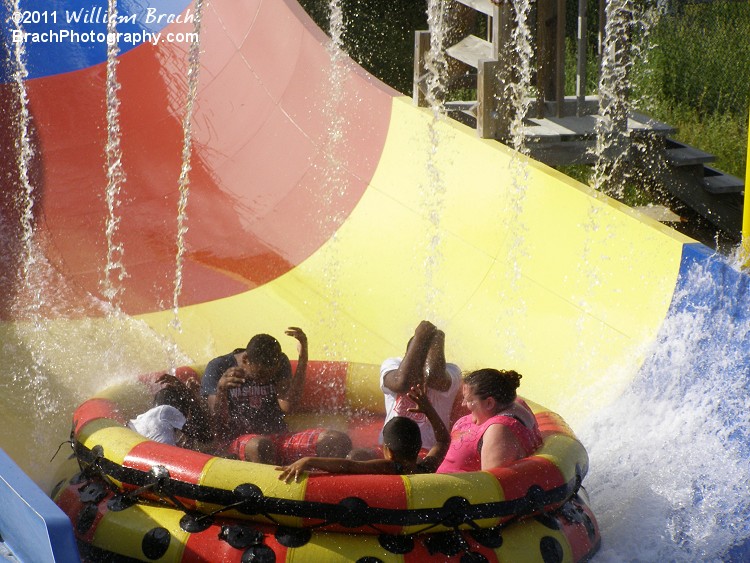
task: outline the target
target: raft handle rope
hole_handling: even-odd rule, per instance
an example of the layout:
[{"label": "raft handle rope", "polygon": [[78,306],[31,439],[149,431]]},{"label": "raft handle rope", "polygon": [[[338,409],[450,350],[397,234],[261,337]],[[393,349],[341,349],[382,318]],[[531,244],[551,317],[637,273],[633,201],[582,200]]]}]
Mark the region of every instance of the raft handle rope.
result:
[{"label": "raft handle rope", "polygon": [[[68,444],[74,450],[74,441],[71,436],[71,439],[61,442],[52,457],[50,458],[49,463],[51,463],[56,458],[63,446],[63,445]],[[68,459],[76,458],[75,453],[71,453]]]},{"label": "raft handle rope", "polygon": [[104,455],[104,448],[100,445],[96,445],[90,450],[92,458],[86,466],[76,450],[76,457],[81,471],[77,478],[81,480],[87,479],[91,480],[96,477],[100,478],[104,485],[116,494],[121,494],[125,491],[113,482],[104,466],[111,462]]},{"label": "raft handle rope", "polygon": [[116,506],[121,505],[123,509],[135,504],[142,493],[152,491],[157,494],[160,498],[167,499],[173,503],[177,508],[183,512],[188,513],[187,507],[174,496],[167,488],[171,478],[169,471],[164,465],[155,465],[149,470],[148,475],[152,481],[134,490],[124,494],[119,495],[113,498],[118,500],[112,503]]},{"label": "raft handle rope", "polygon": [[[452,515],[443,519],[442,524],[452,526],[452,530],[435,533],[424,539],[424,543],[431,555],[441,554],[452,557],[463,552],[462,561],[482,561],[481,555],[473,551],[459,529],[461,524],[469,524],[473,529],[468,532],[478,544],[494,549],[502,545],[502,531],[517,520],[519,516],[491,528],[480,528],[470,517],[460,514],[464,509],[471,507],[471,503],[462,497],[452,497],[443,505],[451,510]],[[419,531],[401,535],[388,534],[362,520],[370,507],[360,498],[350,497],[341,502],[347,509],[339,520],[322,524],[327,525],[338,523],[352,527],[367,526],[379,532],[378,541],[383,548],[394,554],[406,554],[414,549],[415,537],[438,525],[433,524]],[[239,485],[246,499],[209,514],[186,510],[179,526],[188,533],[199,533],[209,528],[214,522],[213,514],[235,508],[250,499],[258,500],[263,496],[258,487],[252,484]],[[80,500],[87,506],[81,511],[76,527],[80,534],[91,528],[97,511],[96,505],[108,496],[104,483],[90,482],[79,490]],[[254,546],[259,547],[263,545],[263,534],[252,527],[252,522],[245,524],[224,524],[218,537],[236,549],[243,549]],[[300,528],[290,528],[278,524],[277,541],[288,547],[300,547],[310,540],[311,530],[322,525]],[[578,507],[565,505],[555,510],[535,515],[543,524],[553,513],[560,513],[570,521],[585,520],[585,515]],[[148,486],[137,489],[159,492],[169,478],[167,469],[158,465],[149,473],[154,481]],[[137,496],[117,495],[109,499],[107,506],[111,510],[114,502],[118,497],[123,501],[126,497],[137,503]],[[126,506],[122,503],[122,510],[132,505]]]},{"label": "raft handle rope", "polygon": [[[272,523],[279,524],[273,515],[283,515],[318,520],[320,524],[310,524],[305,528],[316,528],[338,524],[349,528],[364,527],[380,532],[379,525],[426,526],[417,533],[423,533],[439,524],[453,529],[465,524],[479,530],[476,521],[489,518],[522,517],[544,510],[545,506],[563,503],[574,496],[576,487],[580,487],[580,467],[569,482],[547,491],[538,486],[531,487],[525,496],[510,500],[473,504],[462,497],[451,497],[440,507],[405,510],[372,507],[357,497],[350,497],[337,503],[297,500],[265,496],[259,487],[251,483],[238,486],[233,491],[181,482],[162,472],[153,473],[123,466],[104,457],[103,449],[99,444],[90,449],[77,442],[76,454],[85,476],[94,475],[101,478],[120,498],[121,508],[127,508],[128,500],[148,490],[170,500],[184,512],[192,523],[202,527],[204,518],[229,510],[236,509],[244,514],[264,516]],[[187,498],[221,507],[210,513],[201,513],[187,508],[176,497]],[[128,493],[114,485],[112,479],[141,487]]]}]

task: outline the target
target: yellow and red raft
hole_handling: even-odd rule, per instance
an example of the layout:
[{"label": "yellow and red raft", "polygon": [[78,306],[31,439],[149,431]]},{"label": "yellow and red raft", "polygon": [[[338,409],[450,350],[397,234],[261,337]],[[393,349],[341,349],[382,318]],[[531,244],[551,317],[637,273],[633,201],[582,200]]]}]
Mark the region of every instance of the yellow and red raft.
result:
[{"label": "yellow and red raft", "polygon": [[[154,390],[155,374],[132,383],[113,386],[83,403],[75,412],[72,440],[80,471],[59,484],[54,499],[73,521],[84,560],[191,562],[208,561],[378,561],[575,562],[588,560],[599,548],[601,536],[580,484],[588,469],[588,454],[566,423],[556,414],[530,401],[545,441],[536,453],[507,467],[470,473],[418,475],[309,475],[297,484],[280,482],[275,467],[218,457],[151,441],[125,427],[125,422],[147,407]],[[361,382],[377,382],[378,366],[335,362],[310,362],[302,414],[291,425],[323,424],[349,431],[356,446],[373,445],[382,421],[382,398]],[[179,368],[179,377],[197,377],[199,370]]]}]

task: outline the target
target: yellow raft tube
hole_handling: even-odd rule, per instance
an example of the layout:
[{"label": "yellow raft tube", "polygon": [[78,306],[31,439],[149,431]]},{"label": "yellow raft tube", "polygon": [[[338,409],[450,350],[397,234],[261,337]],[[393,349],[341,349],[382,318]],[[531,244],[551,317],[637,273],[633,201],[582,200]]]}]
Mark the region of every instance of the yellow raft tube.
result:
[{"label": "yellow raft tube", "polygon": [[[128,419],[148,407],[157,373],[135,382],[112,387],[83,403],[75,412],[72,441],[81,472],[59,484],[54,499],[72,519],[84,559],[124,561],[358,561],[366,563],[381,561],[571,562],[588,560],[600,547],[599,529],[580,486],[589,466],[587,452],[560,416],[528,400],[539,422],[544,444],[533,455],[504,468],[470,473],[418,475],[308,475],[298,483],[284,484],[272,466],[227,459],[151,441],[123,426]],[[309,424],[310,419],[349,431],[356,446],[370,445],[382,423],[382,400],[357,394],[356,381],[377,376],[379,366],[338,362],[310,362],[302,417],[291,421],[291,426]],[[193,368],[179,368],[178,377],[198,377]]]}]

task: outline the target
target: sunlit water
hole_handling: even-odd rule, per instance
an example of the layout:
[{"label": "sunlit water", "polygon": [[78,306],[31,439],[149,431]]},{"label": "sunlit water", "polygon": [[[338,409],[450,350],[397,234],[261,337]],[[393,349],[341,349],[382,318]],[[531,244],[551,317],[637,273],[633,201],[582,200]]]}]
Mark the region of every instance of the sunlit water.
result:
[{"label": "sunlit water", "polygon": [[[532,3],[528,0],[515,0],[513,4],[513,28],[510,40],[512,45],[512,69],[510,73],[516,80],[506,80],[497,95],[510,100],[511,112],[507,144],[515,150],[508,164],[508,170],[504,172],[512,180],[509,193],[510,221],[515,226],[511,231],[511,239],[507,263],[511,274],[508,286],[501,289],[499,299],[513,304],[514,312],[508,311],[508,315],[523,318],[527,306],[523,299],[517,296],[524,265],[529,256],[525,244],[527,227],[522,220],[529,179],[525,125],[525,120],[533,100],[532,85],[532,78],[536,69],[530,18]],[[498,340],[504,343],[508,357],[512,360],[523,353],[516,323],[500,321],[498,325]]]},{"label": "sunlit water", "polygon": [[[597,561],[742,561],[742,556],[729,557],[726,550],[750,538],[750,394],[748,353],[750,298],[747,276],[733,278],[731,269],[714,278],[704,267],[695,266],[689,273],[686,288],[674,297],[680,311],[667,319],[638,377],[612,404],[602,405],[576,430],[590,452],[591,468],[585,483],[602,530],[603,548]],[[716,281],[729,280],[726,290],[717,288]]]},{"label": "sunlit water", "polygon": [[197,92],[200,68],[201,42],[201,25],[204,7],[204,0],[197,0],[195,4],[195,17],[193,23],[193,40],[190,45],[188,53],[187,88],[185,107],[182,123],[183,139],[180,174],[178,180],[178,188],[179,194],[177,210],[177,222],[175,268],[172,305],[173,315],[172,328],[181,333],[181,324],[179,316],[179,299],[182,291],[184,259],[187,249],[185,239],[188,231],[187,218],[187,209],[190,192],[190,182],[191,160],[193,149],[192,133],[193,113]]},{"label": "sunlit water", "polygon": [[[344,105],[354,100],[347,100],[347,83],[349,79],[348,56],[345,49],[344,36],[346,30],[343,3],[339,0],[328,0],[328,33],[330,40],[327,45],[329,67],[324,89],[319,98],[324,100],[322,111],[328,125],[319,142],[323,160],[319,170],[323,178],[323,185],[319,195],[321,204],[317,212],[316,221],[321,231],[332,233],[325,250],[323,281],[331,309],[319,317],[318,324],[326,331],[335,331],[335,325],[342,316],[340,283],[342,266],[339,246],[338,227],[345,219],[343,212],[331,212],[332,209],[341,209],[340,202],[346,197],[350,187],[347,171],[348,165],[345,145],[347,124],[344,118]],[[324,355],[326,359],[339,359],[347,354],[344,339],[334,338],[324,344]]]},{"label": "sunlit water", "polygon": [[420,253],[426,255],[423,262],[424,274],[424,298],[416,312],[417,316],[430,319],[440,325],[441,319],[436,318],[436,305],[440,297],[440,291],[435,281],[438,276],[443,258],[440,250],[441,242],[441,231],[440,227],[444,210],[445,182],[439,166],[442,142],[441,135],[446,133],[438,125],[445,116],[444,104],[445,84],[447,77],[447,61],[444,49],[448,29],[446,17],[447,3],[443,0],[429,0],[427,4],[427,22],[430,34],[430,47],[425,56],[426,84],[425,99],[432,113],[427,132],[430,145],[425,164],[427,182],[420,187],[420,205],[428,220]]},{"label": "sunlit water", "polygon": [[[105,230],[107,245],[107,261],[101,283],[103,295],[117,307],[120,293],[122,292],[122,282],[127,275],[123,261],[124,248],[117,238],[120,219],[119,210],[121,202],[120,197],[123,185],[126,179],[122,163],[119,90],[121,89],[117,74],[120,50],[118,43],[115,39],[107,43],[106,84],[106,96],[107,142],[105,147],[107,180],[105,199],[108,211]],[[108,13],[113,16],[107,21],[107,32],[110,37],[117,38],[117,0],[108,0]]]},{"label": "sunlit water", "polygon": [[[585,483],[602,530],[603,546],[595,561],[727,561],[726,550],[749,537],[750,507],[750,430],[747,352],[750,348],[750,301],[746,279],[716,294],[716,279],[700,268],[694,268],[685,286],[687,290],[674,298],[694,303],[667,319],[637,378],[607,405],[590,405],[590,416],[579,415],[575,429],[590,453],[591,467]],[[99,389],[136,374],[163,368],[174,359],[171,344],[151,332],[145,325],[117,312],[112,306],[86,296],[87,307],[101,311],[101,317],[52,322],[41,321],[20,305],[15,312],[19,321],[2,325],[1,362],[9,376],[0,382],[0,422],[15,432],[4,434],[2,446],[43,486],[50,486],[55,464],[48,461],[59,443],[67,439],[72,408]],[[19,302],[42,303],[46,316],[55,317],[71,301],[76,290],[37,253],[32,235],[20,237],[34,260],[24,282],[14,284]],[[8,275],[8,263],[19,226],[0,220],[0,263],[3,277]],[[602,386],[617,381],[615,365],[611,374],[602,374]],[[596,229],[596,217],[592,215],[590,229]]]},{"label": "sunlit water", "polygon": [[[82,295],[77,287],[71,285],[35,250],[37,257],[33,271],[25,284],[3,283],[3,287],[14,287],[18,304],[15,308],[16,321],[0,323],[0,362],[6,375],[0,379],[0,424],[4,429],[0,446],[45,489],[49,490],[54,480],[56,471],[70,451],[67,447],[55,460],[50,461],[61,442],[68,440],[74,408],[97,391],[119,380],[130,379],[139,374],[164,369],[174,354],[169,343],[151,331],[145,324],[123,315],[110,305]],[[8,241],[13,241],[15,225],[9,226],[0,216],[0,250],[6,250]],[[40,307],[46,318],[35,318],[22,303],[42,297]],[[69,309],[72,301],[87,309],[78,313]],[[3,251],[0,266],[4,269],[10,257]],[[176,361],[187,363],[190,359],[181,353]],[[97,310],[100,318],[90,317]]]},{"label": "sunlit water", "polygon": [[605,4],[605,26],[601,49],[601,61],[598,92],[600,106],[595,128],[596,142],[592,150],[595,160],[591,183],[597,189],[617,199],[622,199],[630,170],[625,164],[628,158],[642,159],[647,149],[642,140],[632,137],[628,130],[628,116],[635,106],[636,100],[632,100],[632,70],[636,61],[648,57],[650,34],[658,18],[659,13],[654,2],[647,1],[636,5],[628,0],[611,0]]}]

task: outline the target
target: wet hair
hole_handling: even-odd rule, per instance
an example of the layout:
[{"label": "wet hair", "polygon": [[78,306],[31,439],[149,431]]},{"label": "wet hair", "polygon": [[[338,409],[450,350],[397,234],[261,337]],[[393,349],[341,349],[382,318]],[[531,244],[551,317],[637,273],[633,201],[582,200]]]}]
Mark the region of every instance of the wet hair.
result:
[{"label": "wet hair", "polygon": [[470,373],[464,377],[463,383],[471,387],[474,394],[483,399],[490,397],[494,398],[498,404],[503,405],[509,404],[516,399],[517,395],[516,390],[520,385],[521,374],[511,370],[499,370],[491,368],[485,368]]},{"label": "wet hair", "polygon": [[383,444],[389,448],[396,459],[401,460],[415,460],[420,452],[422,445],[421,433],[419,427],[416,422],[406,417],[398,416],[388,421],[383,428]]},{"label": "wet hair", "polygon": [[282,356],[282,352],[280,344],[273,336],[266,334],[257,334],[251,338],[246,348],[248,363],[259,364],[266,367],[272,367],[278,364]]},{"label": "wet hair", "polygon": [[169,387],[165,387],[156,392],[154,399],[154,406],[169,405],[177,409],[186,415],[189,409],[189,405],[185,403],[183,395],[178,392],[174,389]]}]

